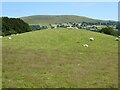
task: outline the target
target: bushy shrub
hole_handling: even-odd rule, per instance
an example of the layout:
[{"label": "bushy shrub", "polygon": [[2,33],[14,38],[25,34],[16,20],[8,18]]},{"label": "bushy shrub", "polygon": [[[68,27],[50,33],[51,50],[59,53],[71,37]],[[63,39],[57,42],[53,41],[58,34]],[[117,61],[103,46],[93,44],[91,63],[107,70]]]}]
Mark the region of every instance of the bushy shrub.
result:
[{"label": "bushy shrub", "polygon": [[106,27],[104,28],[103,28],[98,32],[102,33],[115,36],[118,36],[118,31],[116,31],[111,27]]}]

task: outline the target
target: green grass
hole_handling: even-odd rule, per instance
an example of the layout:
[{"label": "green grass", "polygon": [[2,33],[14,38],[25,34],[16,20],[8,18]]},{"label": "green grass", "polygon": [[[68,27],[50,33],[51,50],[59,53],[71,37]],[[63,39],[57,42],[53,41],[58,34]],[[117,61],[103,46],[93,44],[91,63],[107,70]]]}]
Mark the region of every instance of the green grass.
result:
[{"label": "green grass", "polygon": [[21,19],[22,19],[29,24],[34,24],[47,25],[57,23],[66,23],[73,22],[77,22],[77,23],[86,21],[87,22],[105,22],[103,20],[99,20],[85,17],[81,16],[71,15],[32,15],[34,16],[21,17]]},{"label": "green grass", "polygon": [[[32,88],[50,88],[54,87],[55,88],[59,87],[72,88],[101,88],[99,87],[106,88],[113,88],[118,87],[118,76],[117,78],[118,72],[118,43],[119,42],[115,41],[115,37],[107,35],[94,32],[86,31],[87,30],[63,29],[55,29],[51,30],[44,30],[25,33],[21,35],[15,36],[14,35],[10,41],[8,37],[4,37],[3,40],[3,56],[2,54],[3,60],[2,59],[3,69],[3,76],[2,80],[3,88],[11,87],[14,88],[23,88],[27,87]],[[95,38],[95,41],[91,41],[87,40],[91,37]],[[88,48],[81,45],[85,43],[89,45],[89,47]]]}]

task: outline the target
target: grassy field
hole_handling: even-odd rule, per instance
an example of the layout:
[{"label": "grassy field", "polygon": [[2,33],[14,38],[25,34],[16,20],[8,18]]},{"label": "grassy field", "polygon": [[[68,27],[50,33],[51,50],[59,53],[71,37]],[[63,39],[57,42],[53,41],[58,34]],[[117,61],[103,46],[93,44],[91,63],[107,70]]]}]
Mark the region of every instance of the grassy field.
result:
[{"label": "grassy field", "polygon": [[[113,88],[118,87],[118,41],[115,41],[115,37],[107,35],[94,32],[86,31],[87,30],[63,29],[54,29],[50,30],[45,30],[30,32],[15,36],[14,35],[10,41],[7,36],[2,39],[3,58],[2,62],[3,68],[3,78],[2,84],[3,88],[26,88],[24,87],[33,88],[50,88],[54,87],[55,88],[59,87],[70,88]],[[94,39],[96,40],[92,41],[87,40],[91,37],[96,38]],[[85,43],[89,45],[89,47],[83,47],[82,44],[86,44]]]},{"label": "grassy field", "polygon": [[87,22],[105,22],[102,20],[94,19],[86,17],[73,15],[35,15],[31,16],[23,17],[20,18],[29,24],[34,24],[47,25],[57,23],[66,23],[73,22],[77,22],[77,23],[86,21]]}]

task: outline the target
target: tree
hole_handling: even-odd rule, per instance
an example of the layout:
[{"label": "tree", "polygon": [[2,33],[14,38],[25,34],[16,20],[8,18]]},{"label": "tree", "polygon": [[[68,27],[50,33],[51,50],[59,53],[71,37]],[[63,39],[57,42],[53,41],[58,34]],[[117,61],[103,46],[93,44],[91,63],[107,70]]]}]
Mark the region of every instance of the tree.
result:
[{"label": "tree", "polygon": [[117,27],[115,28],[120,30],[120,22],[118,22],[116,26]]},{"label": "tree", "polygon": [[2,35],[4,36],[14,34],[27,32],[31,31],[31,30],[28,24],[19,18],[14,18],[2,17],[2,21],[1,19],[2,25]]},{"label": "tree", "polygon": [[118,31],[116,31],[111,27],[107,27],[103,28],[98,32],[110,35],[117,36],[118,35]]}]

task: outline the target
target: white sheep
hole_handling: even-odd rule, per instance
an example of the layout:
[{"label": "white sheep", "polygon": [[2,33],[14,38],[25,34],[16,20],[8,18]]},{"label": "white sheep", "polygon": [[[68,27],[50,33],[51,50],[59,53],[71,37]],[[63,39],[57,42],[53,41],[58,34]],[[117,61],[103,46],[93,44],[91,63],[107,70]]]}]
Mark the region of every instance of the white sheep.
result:
[{"label": "white sheep", "polygon": [[81,46],[88,47],[88,44],[84,44]]},{"label": "white sheep", "polygon": [[3,36],[0,36],[1,40]]},{"label": "white sheep", "polygon": [[13,39],[10,37],[8,37],[8,39]]},{"label": "white sheep", "polygon": [[116,41],[119,41],[119,38],[115,38]]},{"label": "white sheep", "polygon": [[89,38],[90,41],[93,41],[95,39],[93,38]]}]

